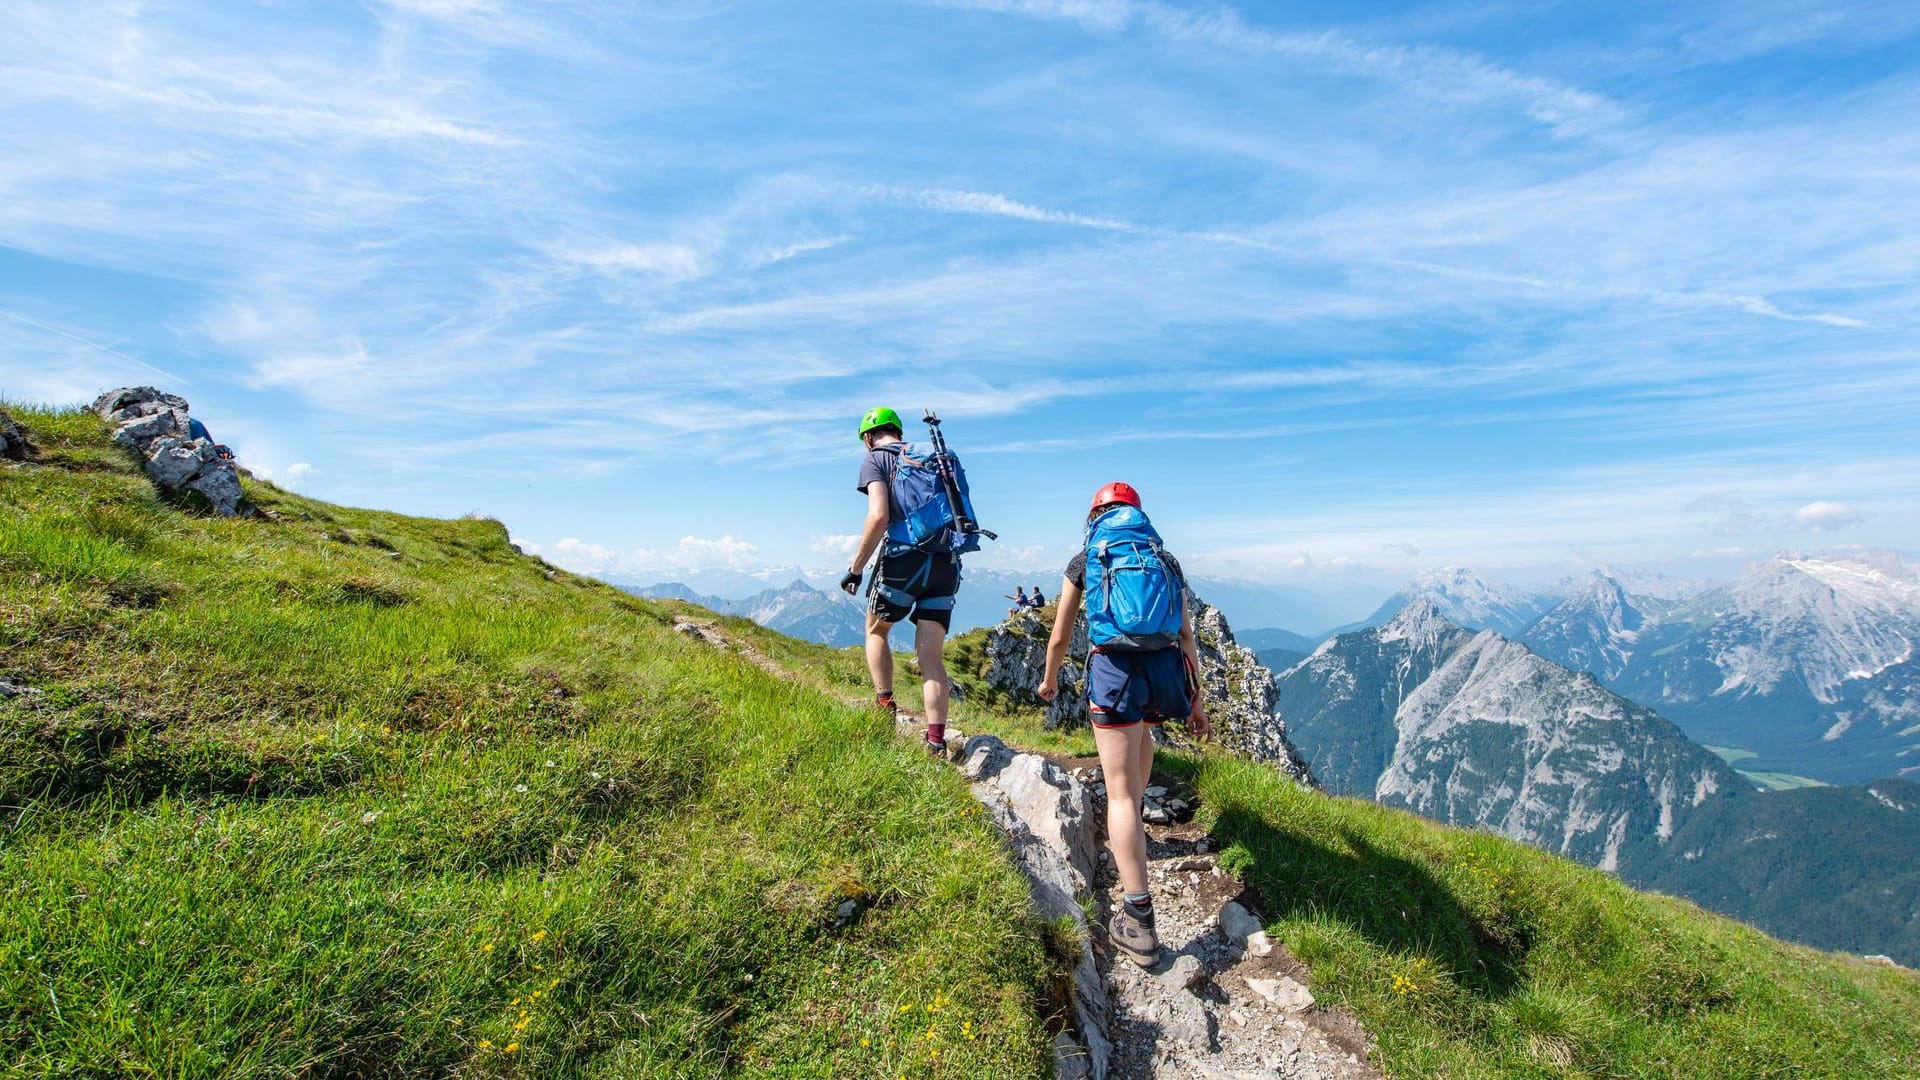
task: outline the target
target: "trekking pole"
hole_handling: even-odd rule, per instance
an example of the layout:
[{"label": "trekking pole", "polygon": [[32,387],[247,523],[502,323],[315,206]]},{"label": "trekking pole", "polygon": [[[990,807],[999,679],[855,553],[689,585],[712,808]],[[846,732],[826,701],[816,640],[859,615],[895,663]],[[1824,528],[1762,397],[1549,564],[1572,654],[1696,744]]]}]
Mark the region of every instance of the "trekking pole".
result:
[{"label": "trekking pole", "polygon": [[998,539],[996,534],[981,527],[967,516],[965,504],[958,486],[958,482],[950,464],[946,444],[940,426],[942,422],[933,409],[927,407],[924,411],[923,420],[929,428],[937,468],[954,514],[956,527],[963,533],[975,533],[994,540]]}]

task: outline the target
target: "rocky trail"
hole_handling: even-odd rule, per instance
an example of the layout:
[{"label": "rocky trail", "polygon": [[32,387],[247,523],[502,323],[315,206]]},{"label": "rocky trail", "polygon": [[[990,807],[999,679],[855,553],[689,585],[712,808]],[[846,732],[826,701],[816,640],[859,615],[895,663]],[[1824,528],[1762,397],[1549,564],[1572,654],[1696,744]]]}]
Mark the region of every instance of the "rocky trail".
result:
[{"label": "rocky trail", "polygon": [[[1104,926],[1121,892],[1105,842],[1105,793],[1097,765],[1022,751],[991,735],[968,735],[948,725],[948,754],[1001,832],[1043,918],[1074,924],[1081,954],[1073,961],[1068,1028],[1055,1038],[1056,1076],[1078,1080],[1274,1080],[1373,1080],[1381,1075],[1368,1064],[1372,1041],[1355,1019],[1315,1003],[1304,966],[1262,930],[1256,896],[1218,864],[1218,844],[1191,820],[1197,799],[1156,779],[1143,814],[1148,823],[1150,874],[1163,953],[1154,968],[1144,970],[1109,947]],[[682,618],[676,629],[713,647],[733,651],[777,675],[792,676],[751,646],[729,640],[715,624]],[[896,721],[899,735],[920,742],[922,719],[903,712]]]}]

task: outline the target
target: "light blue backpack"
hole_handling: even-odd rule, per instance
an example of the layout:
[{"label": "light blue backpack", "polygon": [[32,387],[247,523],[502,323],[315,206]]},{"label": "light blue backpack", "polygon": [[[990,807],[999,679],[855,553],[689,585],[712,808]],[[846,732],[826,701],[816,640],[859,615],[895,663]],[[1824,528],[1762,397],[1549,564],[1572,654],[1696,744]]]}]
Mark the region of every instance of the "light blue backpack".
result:
[{"label": "light blue backpack", "polygon": [[1137,508],[1123,505],[1107,511],[1088,523],[1085,538],[1086,570],[1085,610],[1091,646],[1126,651],[1149,651],[1176,644],[1184,618],[1182,590],[1168,566],[1162,540],[1145,514]]}]

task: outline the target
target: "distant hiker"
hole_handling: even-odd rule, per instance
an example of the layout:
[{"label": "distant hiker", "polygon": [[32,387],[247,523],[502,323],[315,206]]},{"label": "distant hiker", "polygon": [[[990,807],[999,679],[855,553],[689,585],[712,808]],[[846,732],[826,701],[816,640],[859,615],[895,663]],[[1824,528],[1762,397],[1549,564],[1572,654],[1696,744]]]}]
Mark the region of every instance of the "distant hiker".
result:
[{"label": "distant hiker", "polygon": [[1154,745],[1149,727],[1170,719],[1184,720],[1191,735],[1204,739],[1210,731],[1197,685],[1198,657],[1183,573],[1142,510],[1140,496],[1130,485],[1117,481],[1098,489],[1088,516],[1082,549],[1067,565],[1038,695],[1049,702],[1058,695],[1058,676],[1084,605],[1090,648],[1086,670],[1090,715],[1107,790],[1109,843],[1125,895],[1110,923],[1110,939],[1137,964],[1150,968],[1160,952],[1148,884],[1146,834],[1141,820],[1143,795],[1151,773]]},{"label": "distant hiker", "polygon": [[223,460],[232,460],[234,455],[231,449],[223,444],[216,443],[205,424],[196,418],[189,417],[188,423],[190,440],[203,440],[211,446],[217,457]]},{"label": "distant hiker", "polygon": [[891,408],[874,408],[862,420],[859,434],[866,449],[856,487],[868,497],[868,511],[854,560],[839,584],[850,595],[857,595],[868,558],[880,551],[870,584],[865,649],[878,707],[897,716],[892,684],[894,672],[889,633],[900,620],[910,618],[915,626],[915,646],[923,682],[927,750],[944,754],[949,685],[942,654],[961,577],[961,554],[979,549],[979,537],[994,535],[979,528],[973,515],[967,483],[958,459],[946,450],[937,415],[926,413],[932,444],[925,453],[904,441],[900,416]]},{"label": "distant hiker", "polygon": [[1014,601],[1014,607],[1009,610],[1009,616],[1016,614],[1029,606],[1029,601],[1023,586],[1016,586],[1016,593],[1011,595],[1003,594],[1008,599]]},{"label": "distant hiker", "polygon": [[1035,586],[1031,594],[1030,606],[1037,609],[1045,606],[1045,598],[1041,591],[1039,586]]}]

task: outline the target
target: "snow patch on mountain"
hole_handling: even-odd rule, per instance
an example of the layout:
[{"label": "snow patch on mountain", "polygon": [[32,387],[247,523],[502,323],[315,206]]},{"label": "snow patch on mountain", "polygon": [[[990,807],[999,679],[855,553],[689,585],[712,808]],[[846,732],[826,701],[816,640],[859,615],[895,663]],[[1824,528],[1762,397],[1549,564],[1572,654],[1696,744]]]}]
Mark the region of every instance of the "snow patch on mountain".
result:
[{"label": "snow patch on mountain", "polygon": [[1920,638],[1920,585],[1913,568],[1890,556],[1820,557],[1783,554],[1752,568],[1731,586],[1702,595],[1686,614],[1713,618],[1715,624],[1706,632],[1710,658],[1724,677],[1715,694],[1766,694],[1790,679],[1799,682],[1821,704],[1838,704],[1843,683],[1874,677],[1913,658],[1915,638]]}]

